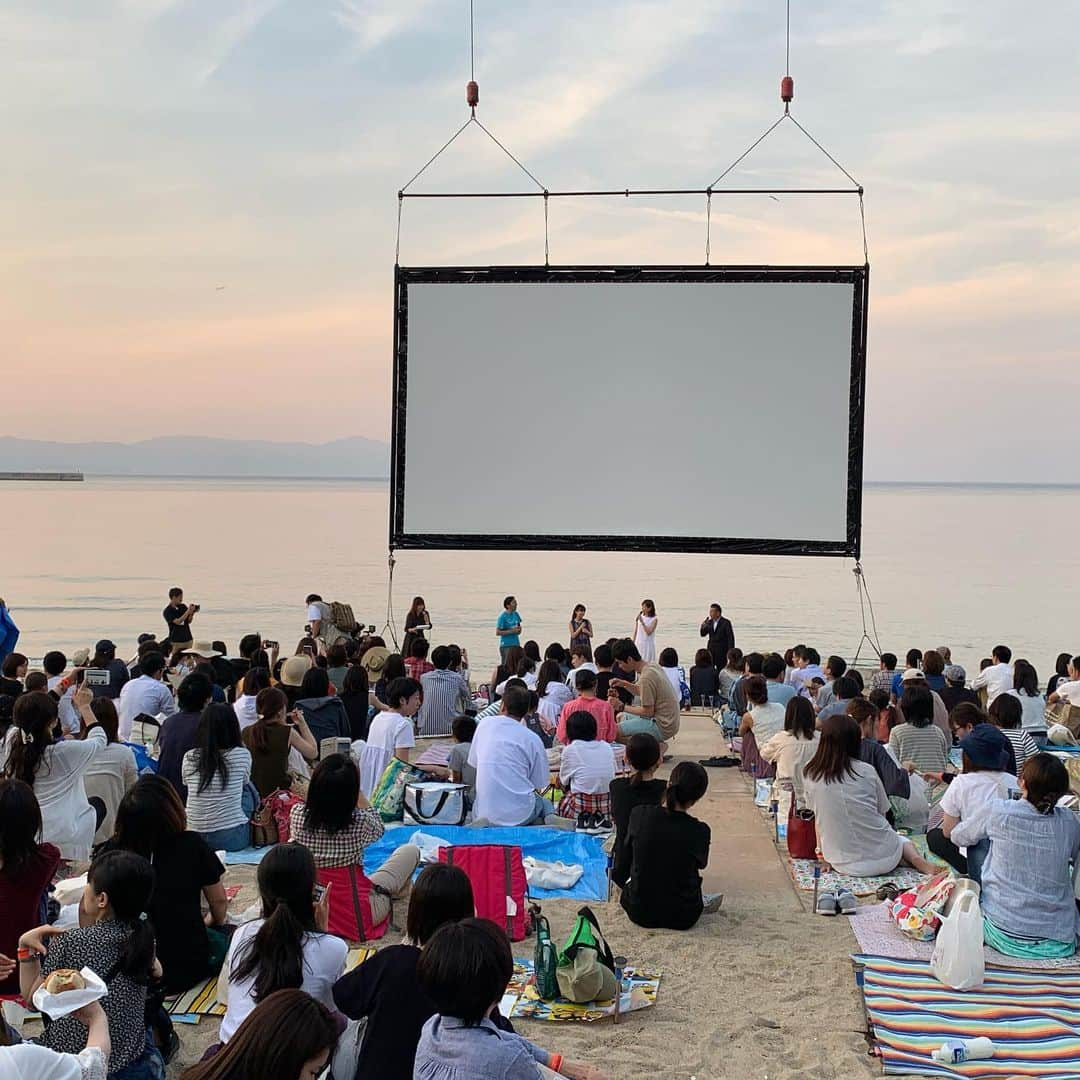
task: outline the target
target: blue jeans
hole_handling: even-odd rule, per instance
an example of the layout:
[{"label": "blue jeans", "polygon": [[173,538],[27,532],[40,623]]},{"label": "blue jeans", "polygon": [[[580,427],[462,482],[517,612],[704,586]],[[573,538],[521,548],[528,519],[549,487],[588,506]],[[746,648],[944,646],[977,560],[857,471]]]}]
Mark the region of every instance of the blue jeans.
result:
[{"label": "blue jeans", "polygon": [[543,824],[546,816],[552,815],[556,812],[553,803],[549,800],[544,798],[536,793],[533,814],[529,819],[522,823],[522,826],[528,826],[532,825]]},{"label": "blue jeans", "polygon": [[981,885],[981,872],[990,848],[990,842],[988,838],[984,838],[973,845],[967,847],[967,857],[968,877]]},{"label": "blue jeans", "polygon": [[250,846],[251,840],[251,827],[249,822],[232,827],[208,832],[198,833],[213,851],[223,850],[229,852],[238,851]]},{"label": "blue jeans", "polygon": [[149,1047],[138,1060],[111,1074],[109,1080],[165,1080],[166,1073],[163,1060],[157,1048]]}]

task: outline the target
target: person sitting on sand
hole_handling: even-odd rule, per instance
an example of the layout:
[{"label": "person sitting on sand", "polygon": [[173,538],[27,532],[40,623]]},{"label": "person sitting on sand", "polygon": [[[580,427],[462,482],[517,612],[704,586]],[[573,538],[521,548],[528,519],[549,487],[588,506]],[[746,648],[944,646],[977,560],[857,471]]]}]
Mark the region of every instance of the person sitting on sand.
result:
[{"label": "person sitting on sand", "polygon": [[741,717],[738,732],[741,739],[741,757],[743,770],[759,778],[769,778],[774,772],[771,762],[763,761],[758,749],[783,729],[786,711],[779,703],[769,702],[767,684],[763,675],[751,675],[743,684],[748,704],[748,711]]},{"label": "person sitting on sand", "polygon": [[576,680],[578,696],[565,703],[561,709],[555,734],[556,739],[564,746],[568,744],[567,719],[575,712],[583,711],[589,713],[595,718],[597,729],[597,737],[606,742],[618,741],[619,729],[616,725],[615,716],[611,702],[607,700],[601,700],[596,696],[597,676],[592,670],[579,670],[573,675]]},{"label": "person sitting on sand", "polygon": [[860,759],[861,728],[852,716],[831,716],[822,724],[820,745],[814,757],[803,769],[807,805],[815,814],[819,854],[826,866],[844,874],[861,877],[890,873],[903,861],[923,873],[934,873],[935,866],[920,855],[912,843],[895,832],[885,817],[891,808],[884,787],[873,767]]},{"label": "person sitting on sand", "polygon": [[700,872],[707,867],[711,837],[709,826],[687,813],[704,795],[708,786],[708,777],[704,768],[696,762],[682,761],[672,770],[662,806],[639,805],[632,811],[623,845],[612,876],[625,882],[620,901],[631,920],[639,926],[680,930],[691,929],[702,914],[717,911],[721,897],[702,895]]},{"label": "person sitting on sand", "polygon": [[904,689],[899,706],[905,721],[892,729],[889,738],[889,747],[895,758],[903,764],[912,764],[918,772],[941,773],[946,765],[950,743],[940,729],[933,724],[933,702],[929,688],[924,684],[907,683]]},{"label": "person sitting on sand", "polygon": [[390,709],[380,713],[373,719],[369,728],[368,739],[360,754],[361,789],[366,796],[370,796],[393,757],[408,763],[410,748],[415,746],[413,719],[421,705],[422,691],[419,683],[408,677],[394,680],[384,692]]},{"label": "person sitting on sand", "polygon": [[615,774],[615,759],[610,743],[597,739],[597,727],[595,717],[587,711],[574,711],[567,719],[565,727],[568,744],[562,754],[559,774],[560,784],[564,793],[557,810],[558,815],[575,821],[579,828],[597,828],[610,827],[610,786]]},{"label": "person sitting on sand", "polygon": [[998,727],[1009,741],[1014,751],[1017,768],[1021,769],[1025,763],[1039,752],[1038,747],[1030,733],[1022,729],[1023,707],[1020,699],[1006,692],[993,699],[988,708],[988,718],[990,723]]},{"label": "person sitting on sand", "polygon": [[820,739],[815,727],[815,717],[813,707],[808,698],[794,697],[788,702],[784,717],[784,729],[774,735],[759,748],[762,759],[775,765],[775,789],[791,790],[796,809],[803,809],[805,805],[805,796],[803,788],[803,769],[817,751]]},{"label": "person sitting on sand", "polygon": [[989,849],[989,841],[985,839],[967,847],[966,857],[951,839],[957,827],[965,823],[970,828],[976,818],[987,813],[996,799],[1011,798],[1010,792],[1017,790],[1016,776],[1004,769],[1012,754],[1010,745],[1001,730],[983,722],[961,740],[963,772],[953,778],[938,806],[941,813],[941,824],[927,831],[927,842],[930,851],[944,860],[962,875],[981,882],[981,870]]},{"label": "person sitting on sand", "polygon": [[678,734],[680,723],[679,699],[666,676],[657,665],[646,663],[632,640],[622,639],[613,646],[614,658],[621,667],[637,676],[635,683],[622,679],[611,679],[610,686],[615,689],[622,689],[632,692],[640,701],[639,705],[622,705],[618,728],[619,742],[625,742],[634,734],[641,732],[652,734],[666,751],[666,744]]},{"label": "person sitting on sand", "polygon": [[667,782],[654,776],[661,763],[660,746],[654,737],[644,732],[631,737],[626,750],[627,761],[634,771],[630,777],[615,777],[609,787],[611,799],[611,817],[616,829],[612,850],[614,856],[613,881],[622,888],[626,881],[624,873],[628,871],[629,863],[622,854],[633,810],[639,805],[658,806],[662,804],[667,787]]},{"label": "person sitting on sand", "polygon": [[419,1080],[538,1080],[538,1065],[548,1068],[551,1074],[577,1080],[604,1080],[602,1074],[591,1066],[550,1053],[516,1033],[498,1029],[489,1016],[500,1001],[513,974],[514,965],[510,943],[504,930],[487,920],[470,918],[442,925],[423,950],[416,967],[420,985],[438,1012],[425,1023],[416,1052],[413,1077]]},{"label": "person sitting on sand", "polygon": [[1074,956],[1080,924],[1074,893],[1080,858],[1080,823],[1073,811],[1056,805],[1070,790],[1068,771],[1060,759],[1042,752],[1023,764],[1018,784],[1023,798],[995,800],[984,814],[977,816],[967,828],[963,822],[952,831],[953,842],[970,847],[987,838],[991,844],[983,866],[980,897],[984,918],[985,943],[1007,955],[1031,959]]},{"label": "person sitting on sand", "polygon": [[871,765],[881,781],[887,795],[906,800],[911,796],[911,786],[909,772],[900,766],[885,747],[874,736],[874,727],[878,710],[864,698],[856,698],[848,704],[847,714],[859,725],[861,735],[859,756],[862,761]]}]

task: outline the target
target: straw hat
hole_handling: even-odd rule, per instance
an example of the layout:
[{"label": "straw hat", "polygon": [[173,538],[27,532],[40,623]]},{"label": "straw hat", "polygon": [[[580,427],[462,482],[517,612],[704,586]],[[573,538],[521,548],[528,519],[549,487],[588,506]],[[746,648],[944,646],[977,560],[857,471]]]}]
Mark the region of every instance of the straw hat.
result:
[{"label": "straw hat", "polygon": [[388,658],[391,654],[388,648],[376,645],[368,649],[361,658],[360,664],[370,675],[379,674],[383,669]]},{"label": "straw hat", "polygon": [[193,654],[207,659],[222,656],[223,654],[213,648],[213,643],[206,641],[195,641],[187,648],[182,650],[182,654]]},{"label": "straw hat", "polygon": [[84,647],[79,649],[74,652],[71,658],[71,663],[73,667],[85,667],[89,663],[90,655],[89,649]]},{"label": "straw hat", "polygon": [[279,681],[283,686],[296,687],[301,686],[305,675],[312,665],[311,659],[305,655],[296,655],[285,660],[280,671]]}]

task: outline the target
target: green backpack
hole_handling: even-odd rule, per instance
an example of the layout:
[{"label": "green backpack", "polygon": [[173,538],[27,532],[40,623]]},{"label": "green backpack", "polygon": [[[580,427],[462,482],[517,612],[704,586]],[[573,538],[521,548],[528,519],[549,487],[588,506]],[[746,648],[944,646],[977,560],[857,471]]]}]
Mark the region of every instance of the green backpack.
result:
[{"label": "green backpack", "polygon": [[549,921],[541,915],[539,906],[534,904],[531,907],[536,933],[536,942],[534,950],[534,967],[536,991],[542,1000],[552,1000],[559,995],[559,986],[556,975],[558,959],[557,951],[551,939]]},{"label": "green backpack", "polygon": [[602,934],[597,920],[589,906],[579,909],[576,924],[560,955],[556,974],[560,995],[568,1000],[577,1003],[614,1000],[617,990],[613,954]]}]

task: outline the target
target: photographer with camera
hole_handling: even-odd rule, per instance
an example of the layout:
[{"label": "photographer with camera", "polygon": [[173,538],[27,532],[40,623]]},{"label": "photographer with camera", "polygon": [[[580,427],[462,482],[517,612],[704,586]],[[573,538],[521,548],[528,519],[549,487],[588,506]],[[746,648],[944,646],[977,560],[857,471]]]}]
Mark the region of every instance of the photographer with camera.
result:
[{"label": "photographer with camera", "polygon": [[179,653],[191,645],[192,639],[191,622],[200,609],[199,604],[185,605],[183,597],[183,590],[176,586],[169,590],[169,603],[162,613],[168,628],[169,659],[170,666],[174,663]]}]

